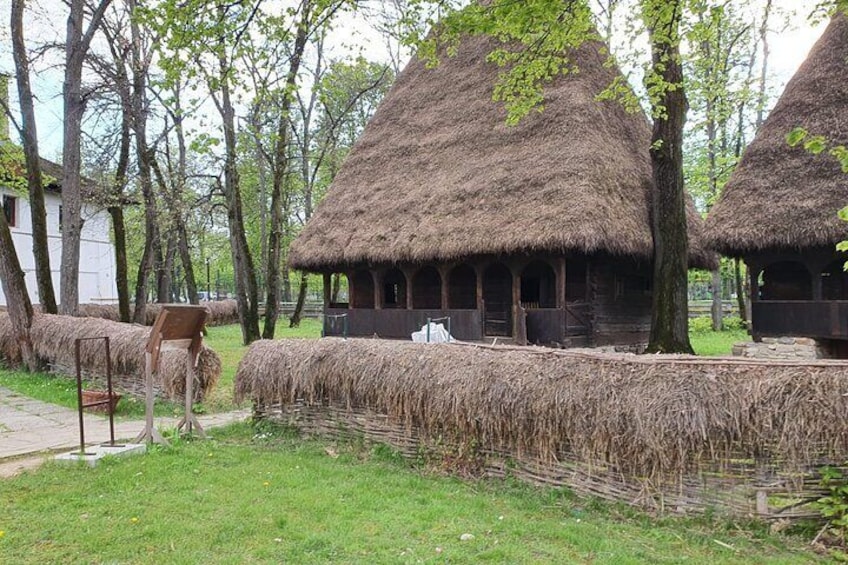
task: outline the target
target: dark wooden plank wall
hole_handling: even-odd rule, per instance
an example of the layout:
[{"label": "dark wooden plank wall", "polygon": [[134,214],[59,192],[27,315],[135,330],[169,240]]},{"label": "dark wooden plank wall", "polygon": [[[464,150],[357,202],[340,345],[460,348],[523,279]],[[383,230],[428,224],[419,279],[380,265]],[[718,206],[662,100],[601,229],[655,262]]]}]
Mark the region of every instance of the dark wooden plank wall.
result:
[{"label": "dark wooden plank wall", "polygon": [[641,265],[620,260],[616,261],[593,262],[590,269],[590,300],[592,307],[592,345],[597,346],[616,344],[638,344],[647,342],[650,332],[652,296],[647,283],[650,279],[650,264]]},{"label": "dark wooden plank wall", "polygon": [[752,304],[752,309],[755,333],[764,336],[801,336],[817,338],[825,338],[848,339],[848,301],[757,301]]}]

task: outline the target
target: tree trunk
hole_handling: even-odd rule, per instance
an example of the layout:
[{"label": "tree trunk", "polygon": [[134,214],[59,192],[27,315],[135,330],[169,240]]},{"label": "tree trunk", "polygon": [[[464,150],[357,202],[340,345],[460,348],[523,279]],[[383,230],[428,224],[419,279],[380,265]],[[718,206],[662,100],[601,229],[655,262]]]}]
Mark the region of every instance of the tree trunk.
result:
[{"label": "tree trunk", "polygon": [[109,206],[108,211],[112,220],[115,249],[116,269],[116,287],[118,296],[119,316],[121,322],[129,323],[131,319],[128,280],[128,267],[126,241],[126,231],[122,206]]},{"label": "tree trunk", "polygon": [[679,29],[682,7],[680,0],[669,2],[656,0],[645,11],[651,40],[653,72],[666,85],[658,99],[653,102],[654,121],[650,153],[655,187],[652,196],[652,228],[654,243],[654,261],[652,323],[647,352],[678,353],[693,353],[688,334],[688,246],[682,152],[683,134],[687,103],[683,89],[683,77],[679,51]]},{"label": "tree trunk", "polygon": [[[139,266],[136,282],[134,322],[144,324],[146,319],[146,308],[148,296],[148,285],[150,274],[154,267],[156,247],[159,239],[156,204],[151,177],[151,155],[147,144],[146,131],[147,106],[146,89],[147,67],[142,49],[142,39],[138,22],[133,18],[131,22],[132,94],[131,98],[132,112],[132,124],[136,139],[136,154],[139,182],[145,207],[145,246]],[[130,7],[135,10],[136,5],[135,1],[129,1]]]},{"label": "tree trunk", "polygon": [[[178,249],[180,256],[180,260],[184,270],[188,299],[191,304],[198,304],[199,302],[196,280],[189,248],[187,231],[184,222],[180,221],[177,227],[178,235]],[[212,299],[209,296],[207,300]]]},{"label": "tree trunk", "polygon": [[84,2],[80,0],[71,0],[67,25],[66,46],[66,62],[63,92],[64,114],[62,196],[62,242],[60,288],[61,310],[63,314],[76,316],[78,312],[79,266],[82,222],[81,211],[82,207],[80,173],[81,167],[80,143],[82,118],[85,104],[81,92],[83,58],[85,53],[80,44],[82,35]]},{"label": "tree trunk", "polygon": [[25,0],[12,0],[11,32],[22,123],[22,137],[26,168],[32,227],[32,243],[39,299],[43,312],[53,314],[58,313],[51,272],[49,251],[45,200],[39,155],[37,129],[29,73],[29,66],[23,34],[23,16]]},{"label": "tree trunk", "polygon": [[33,310],[26,286],[24,274],[14,247],[9,227],[4,214],[0,213],[0,280],[6,300],[8,314],[11,324],[15,343],[22,363],[30,371],[37,371],[37,362],[31,345],[30,331],[33,315]]},{"label": "tree trunk", "polygon": [[722,281],[720,269],[711,271],[711,283],[710,287],[712,300],[711,309],[712,327],[713,331],[721,331],[723,328],[723,312],[722,289]]},{"label": "tree trunk", "polygon": [[293,93],[297,83],[297,77],[302,57],[307,41],[311,11],[309,3],[302,3],[303,11],[297,32],[286,79],[286,87],[278,124],[275,148],[272,192],[271,197],[271,221],[268,245],[266,289],[266,309],[262,338],[273,339],[275,332],[276,322],[279,315],[280,291],[280,268],[284,231],[284,219],[282,207],[283,189],[288,170],[288,144],[290,128],[289,117]]},{"label": "tree trunk", "polygon": [[755,124],[756,129],[758,131],[764,120],[765,108],[767,100],[767,94],[766,90],[770,50],[768,40],[768,23],[772,6],[772,0],[766,0],[761,24],[759,32],[760,36],[760,40],[763,46],[763,53],[757,100],[757,110]]},{"label": "tree trunk", "polygon": [[172,292],[174,265],[174,261],[177,250],[176,234],[170,229],[166,244],[165,252],[159,267],[158,277],[157,298],[157,303],[168,303],[172,301]]},{"label": "tree trunk", "polygon": [[291,273],[288,265],[284,263],[282,269],[282,302],[292,302],[292,296]]},{"label": "tree trunk", "polygon": [[151,226],[148,219],[146,217],[145,243],[137,273],[135,295],[135,306],[133,316],[133,322],[139,324],[145,324],[146,318],[146,312],[148,284],[150,276],[154,266],[154,247],[158,234],[155,225]]},{"label": "tree trunk", "polygon": [[82,226],[81,165],[80,145],[82,119],[86,103],[82,95],[82,72],[84,59],[94,34],[111,0],[100,0],[91,14],[87,30],[83,31],[85,4],[84,0],[70,0],[66,31],[65,56],[65,69],[63,89],[64,123],[63,133],[62,218],[62,244],[60,289],[61,313],[68,315],[78,315],[80,244]]},{"label": "tree trunk", "polygon": [[302,272],[299,287],[296,305],[290,319],[289,327],[292,328],[299,327],[302,317],[302,313],[308,289],[308,278],[306,272]]},{"label": "tree trunk", "polygon": [[238,306],[244,345],[247,345],[260,338],[258,307],[258,291],[253,260],[245,234],[242,205],[237,166],[235,116],[235,112],[230,99],[229,66],[225,54],[219,54],[219,83],[217,88],[211,87],[213,91],[220,89],[221,96],[219,106],[223,127],[226,153],[224,179],[224,192],[227,203],[231,253],[234,266],[235,293]]}]

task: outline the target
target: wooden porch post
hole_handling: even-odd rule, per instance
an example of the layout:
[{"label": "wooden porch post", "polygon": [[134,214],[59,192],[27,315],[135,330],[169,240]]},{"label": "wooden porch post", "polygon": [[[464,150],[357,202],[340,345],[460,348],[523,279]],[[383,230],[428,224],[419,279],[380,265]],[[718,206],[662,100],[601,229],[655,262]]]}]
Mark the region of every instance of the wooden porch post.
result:
[{"label": "wooden porch post", "polygon": [[348,308],[353,309],[356,307],[355,302],[355,290],[353,272],[346,272],[345,275],[347,279],[348,283]]},{"label": "wooden porch post", "polygon": [[331,295],[332,283],[331,279],[332,275],[329,273],[323,273],[323,286],[324,308],[325,311],[330,307],[331,303]]},{"label": "wooden porch post", "polygon": [[374,284],[374,308],[378,310],[382,309],[383,297],[383,287],[382,280],[383,282],[382,272],[376,271],[371,271],[372,277]]},{"label": "wooden porch post", "polygon": [[821,273],[811,273],[812,291],[812,299],[815,301],[821,301],[823,296],[823,287]]},{"label": "wooden porch post", "polygon": [[438,270],[441,281],[441,310],[449,310],[449,293],[448,280],[450,269],[450,265],[440,265]]},{"label": "wooden porch post", "polygon": [[816,301],[821,301],[823,296],[823,286],[821,273],[827,264],[827,260],[811,260],[806,263],[806,266],[810,274],[811,280],[812,299]]},{"label": "wooden porch post", "polygon": [[475,264],[474,268],[476,276],[476,295],[477,309],[481,312],[481,316],[483,316],[484,305],[483,294],[483,279],[484,271],[483,267],[479,264]]},{"label": "wooden porch post", "polygon": [[406,310],[412,310],[414,305],[413,296],[413,279],[414,271],[410,269],[401,269],[401,273],[402,273],[406,281],[405,287],[406,295]]},{"label": "wooden porch post", "polygon": [[758,281],[759,277],[762,270],[759,265],[751,262],[747,262],[749,271],[750,302],[760,302]]},{"label": "wooden porch post", "polygon": [[521,294],[521,274],[514,268],[510,268],[512,275],[512,298],[513,322],[512,337],[521,345],[526,345],[526,338],[523,326],[524,322],[521,315],[522,311],[520,302]]},{"label": "wooden porch post", "polygon": [[561,309],[565,309],[566,305],[566,269],[567,269],[565,257],[559,257],[556,263],[556,308]]}]

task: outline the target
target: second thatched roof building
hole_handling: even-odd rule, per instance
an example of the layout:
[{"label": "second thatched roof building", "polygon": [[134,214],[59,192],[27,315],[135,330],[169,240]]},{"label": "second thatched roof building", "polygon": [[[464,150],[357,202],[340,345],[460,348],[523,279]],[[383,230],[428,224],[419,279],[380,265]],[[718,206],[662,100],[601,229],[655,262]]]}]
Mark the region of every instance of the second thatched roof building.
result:
[{"label": "second thatched roof building", "polygon": [[[427,69],[422,61],[414,58],[399,77],[350,154],[315,214],[290,249],[291,267],[325,274],[326,311],[329,316],[346,314],[349,334],[407,338],[429,318],[450,317],[453,334],[464,340],[500,336],[566,345],[637,345],[645,342],[650,323],[652,240],[650,221],[650,199],[653,186],[649,157],[650,132],[644,115],[627,113],[620,104],[595,100],[619,72],[604,65],[605,59],[598,44],[588,43],[573,54],[580,72],[559,78],[545,92],[544,112],[531,114],[515,127],[505,126],[505,110],[490,97],[499,70],[485,58],[495,45],[494,40],[480,37],[464,39],[456,56],[444,59],[436,69]],[[330,277],[332,273],[344,273],[350,286],[347,300],[332,295]],[[692,244],[694,263],[710,265],[711,256],[696,243]],[[699,233],[699,219],[690,206],[690,230]],[[341,324],[330,324],[328,316],[327,332],[340,331]]]},{"label": "second thatched roof building", "polygon": [[721,253],[746,259],[751,279],[753,331],[758,336],[804,336],[842,342],[834,353],[848,357],[848,278],[843,268],[848,255],[836,251],[837,242],[848,239],[848,223],[838,218],[838,211],[848,204],[848,176],[834,157],[825,153],[815,155],[801,146],[791,147],[786,138],[795,128],[802,127],[811,135],[822,136],[833,146],[848,145],[848,17],[839,14],[831,22],[791,81],[746,151],[707,220],[707,236],[710,244]]}]

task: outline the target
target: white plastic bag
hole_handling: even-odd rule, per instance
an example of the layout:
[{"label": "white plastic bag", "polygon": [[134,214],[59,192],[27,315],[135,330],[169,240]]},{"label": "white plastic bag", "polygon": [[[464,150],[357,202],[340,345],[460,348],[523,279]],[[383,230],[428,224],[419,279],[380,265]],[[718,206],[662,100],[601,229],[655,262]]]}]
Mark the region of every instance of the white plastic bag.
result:
[{"label": "white plastic bag", "polygon": [[[429,325],[429,343],[444,343],[454,341],[452,337],[441,323],[435,323],[431,322]],[[420,331],[414,332],[411,335],[413,343],[428,343],[427,332],[427,324],[425,324]]]}]

